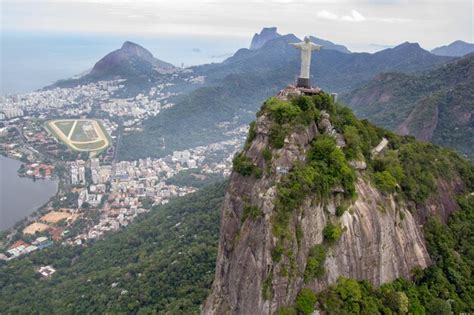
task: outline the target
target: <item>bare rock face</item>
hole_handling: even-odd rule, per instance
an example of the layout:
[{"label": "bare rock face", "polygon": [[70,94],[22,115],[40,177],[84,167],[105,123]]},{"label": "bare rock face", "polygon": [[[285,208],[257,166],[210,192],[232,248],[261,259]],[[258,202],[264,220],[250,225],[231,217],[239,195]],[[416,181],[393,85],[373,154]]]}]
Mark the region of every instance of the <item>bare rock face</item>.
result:
[{"label": "bare rock face", "polygon": [[272,40],[281,36],[281,35],[277,33],[277,28],[275,27],[270,27],[266,28],[263,28],[260,34],[255,33],[252,39],[250,47],[250,50],[255,50],[261,48],[267,41]]},{"label": "bare rock face", "polygon": [[[300,289],[305,285],[316,291],[323,290],[342,276],[368,281],[377,286],[401,277],[409,278],[412,268],[429,266],[430,261],[419,222],[403,203],[395,201],[392,195],[383,195],[364,178],[365,162],[358,161],[353,166],[359,174],[356,184],[357,198],[339,218],[334,215],[336,207],[341,205],[340,191],[333,190],[331,197],[323,202],[314,196],[309,196],[299,211],[295,211],[290,221],[289,231],[295,235],[298,226],[303,232],[300,240],[293,239],[286,245],[293,254],[292,271],[284,267],[290,265],[289,258],[285,256],[276,263],[272,258],[272,251],[278,243],[273,233],[272,219],[275,211],[276,185],[284,174],[298,161],[303,161],[314,137],[331,127],[320,120],[320,124],[312,123],[306,128],[302,128],[287,137],[283,149],[272,150],[271,170],[258,179],[252,176],[244,177],[235,172],[231,175],[222,210],[220,238],[215,277],[211,292],[203,307],[203,314],[274,314],[279,308],[292,305]],[[324,276],[305,284],[303,277],[310,248],[323,242],[323,229],[329,221],[337,220],[343,231],[341,238],[327,248]],[[257,136],[244,154],[262,169],[266,165],[261,151],[268,146],[269,118],[263,115],[257,119],[256,128]],[[255,219],[242,219],[244,206],[249,203],[258,206],[263,215]],[[451,200],[433,200],[434,209],[449,209]],[[271,296],[265,295],[264,291],[271,292]]]}]

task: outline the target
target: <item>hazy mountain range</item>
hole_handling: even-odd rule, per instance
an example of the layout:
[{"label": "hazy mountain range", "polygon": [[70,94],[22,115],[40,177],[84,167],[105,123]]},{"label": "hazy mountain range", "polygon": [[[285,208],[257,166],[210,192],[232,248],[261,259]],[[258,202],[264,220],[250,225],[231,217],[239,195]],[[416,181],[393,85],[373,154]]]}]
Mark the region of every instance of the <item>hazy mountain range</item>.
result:
[{"label": "hazy mountain range", "polygon": [[450,44],[432,49],[431,52],[434,54],[442,56],[452,56],[459,57],[464,56],[473,52],[474,52],[474,45],[473,43],[469,43],[459,40],[457,40]]},{"label": "hazy mountain range", "polygon": [[[302,40],[292,34],[280,35],[275,28],[265,28],[259,34],[255,34],[249,49],[242,48],[223,62],[188,68],[195,74],[205,77],[205,83],[197,85],[178,85],[173,88],[177,91],[186,91],[182,96],[175,99],[175,106],[144,122],[144,131],[130,134],[123,138],[119,156],[124,159],[134,159],[146,156],[160,156],[173,150],[185,148],[192,144],[200,145],[226,138],[215,124],[225,121],[233,121],[236,125],[250,121],[264,99],[274,94],[289,83],[294,82],[299,72],[299,51],[288,44]],[[416,43],[403,43],[397,46],[374,53],[351,53],[345,46],[311,36],[311,40],[324,46],[321,51],[314,53],[311,71],[312,83],[330,92],[352,95],[371,82],[378,75],[385,72],[398,73],[391,76],[399,77],[416,77],[441,65],[453,61],[454,57],[438,56],[423,49]],[[145,49],[135,44],[127,43],[122,48],[106,56],[96,64],[93,70],[79,81],[65,81],[58,83],[62,86],[80,83],[84,80],[96,80],[122,77],[127,79],[130,91],[135,93],[141,89],[145,89],[160,80],[167,80],[168,72],[173,70],[172,66],[156,59]],[[368,101],[364,106],[363,101],[357,103],[356,112],[395,131],[408,115],[411,104],[393,120],[380,120],[370,108],[376,106]],[[413,128],[408,126],[401,131],[419,135]],[[441,137],[436,143],[445,143],[452,147],[452,142],[447,143],[446,137]],[[393,97],[393,106],[398,106],[397,99]],[[168,146],[161,148],[163,138]],[[355,101],[350,100],[348,105],[355,106]],[[419,90],[421,99],[425,90]],[[395,115],[388,110],[385,115]],[[467,130],[471,130],[472,126],[466,125]],[[167,71],[159,71],[160,67]],[[366,104],[368,109],[362,110]]]}]

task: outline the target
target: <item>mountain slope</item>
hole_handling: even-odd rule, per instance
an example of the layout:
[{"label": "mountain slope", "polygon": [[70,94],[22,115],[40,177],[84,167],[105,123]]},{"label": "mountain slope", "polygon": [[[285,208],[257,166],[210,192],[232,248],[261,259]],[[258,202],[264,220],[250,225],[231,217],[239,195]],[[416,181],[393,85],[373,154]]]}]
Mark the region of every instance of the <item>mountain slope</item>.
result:
[{"label": "mountain slope", "polygon": [[132,42],[126,41],[121,48],[111,52],[99,60],[94,66],[91,71],[81,76],[70,79],[61,80],[50,86],[45,87],[45,89],[60,87],[74,87],[83,84],[104,80],[110,80],[123,79],[127,80],[125,84],[126,90],[130,90],[131,94],[148,89],[156,83],[163,79],[164,75],[175,72],[177,68],[171,64],[160,60],[154,57],[151,52],[139,45]]},{"label": "mountain slope", "polygon": [[354,91],[344,97],[348,104],[360,117],[369,119],[375,123],[403,134],[413,135],[420,139],[432,142],[453,148],[473,159],[474,153],[474,55],[469,55],[460,60],[451,63],[425,74],[417,75],[410,75],[398,73],[388,73],[380,75],[363,88]]},{"label": "mountain slope", "polygon": [[448,56],[459,57],[464,56],[470,53],[474,52],[474,44],[465,42],[460,40],[458,40],[448,45],[435,48],[430,52],[434,54],[442,56]]},{"label": "mountain slope", "polygon": [[336,44],[333,43],[333,42],[315,37],[314,36],[310,36],[310,40],[314,43],[318,44],[323,46],[323,49],[330,50],[335,50],[344,53],[351,53],[351,51],[346,47],[342,45]]},{"label": "mountain slope", "polygon": [[116,76],[139,76],[147,74],[149,75],[154,72],[165,73],[174,70],[175,66],[155,58],[153,56],[150,52],[141,46],[131,42],[125,41],[121,48],[110,53],[105,56],[95,64],[89,75],[93,77],[100,77],[100,78]]},{"label": "mountain slope", "polygon": [[[193,68],[194,74],[205,76],[207,85],[177,100],[175,106],[146,121],[143,133],[133,133],[123,138],[124,144],[120,146],[119,155],[121,159],[135,159],[148,156],[160,156],[175,150],[183,149],[190,144],[200,145],[224,138],[222,130],[216,126],[219,122],[234,121],[238,124],[248,124],[261,103],[268,97],[275,94],[283,86],[289,82],[294,82],[299,72],[300,60],[300,52],[288,44],[300,41],[295,35],[288,34],[266,42],[262,48],[254,50],[241,49],[221,64],[213,64]],[[361,86],[366,83],[381,71],[402,71],[409,72],[430,69],[436,65],[444,63],[453,58],[435,56],[422,49],[416,44],[403,44],[395,48],[382,51],[375,54],[359,53],[348,54],[333,50],[324,50],[314,53],[311,71],[313,84],[332,92],[345,92]],[[161,137],[165,137],[166,149],[161,149]]]},{"label": "mountain slope", "polygon": [[[204,188],[200,192],[171,201],[168,205],[156,207],[123,230],[100,241],[90,244],[86,247],[57,245],[47,250],[35,253],[6,263],[0,260],[0,299],[1,313],[10,314],[116,314],[133,313],[148,314],[152,313],[165,314],[198,314],[200,305],[208,293],[211,283],[214,269],[218,234],[219,210],[222,201],[225,185],[221,183]],[[42,279],[35,270],[38,266],[50,264],[58,270],[51,279]]]},{"label": "mountain slope", "polygon": [[[219,248],[212,291],[204,306],[204,314],[273,314],[285,310],[287,314],[294,314],[293,304],[300,313],[311,314],[317,301],[314,292],[323,291],[340,280],[343,299],[351,295],[354,283],[345,288],[343,277],[365,280],[365,287],[379,286],[399,278],[409,278],[413,269],[425,268],[439,258],[429,254],[422,226],[434,218],[446,222],[449,215],[458,209],[456,194],[469,193],[474,187],[474,167],[452,152],[429,144],[422,144],[409,137],[402,138],[354,117],[350,110],[333,104],[329,96],[323,93],[312,97],[297,96],[287,101],[284,93],[266,101],[257,115],[256,123],[251,127],[245,148],[234,160],[234,171],[230,179],[222,209]],[[443,298],[454,298],[458,311],[465,311],[473,305],[473,299],[469,297],[470,271],[463,270],[463,284]],[[334,296],[324,296],[319,307],[338,312]],[[383,313],[383,302],[375,305],[373,300],[370,311],[363,312],[370,314]],[[388,146],[374,149],[383,138],[388,139]],[[384,313],[395,311],[396,306],[388,305]],[[347,308],[361,302],[360,295]]]}]

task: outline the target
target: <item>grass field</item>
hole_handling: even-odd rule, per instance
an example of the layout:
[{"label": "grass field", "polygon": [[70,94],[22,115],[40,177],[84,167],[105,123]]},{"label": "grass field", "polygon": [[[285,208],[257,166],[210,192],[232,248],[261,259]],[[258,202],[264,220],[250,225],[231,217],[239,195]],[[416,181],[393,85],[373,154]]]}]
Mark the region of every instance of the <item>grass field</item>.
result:
[{"label": "grass field", "polygon": [[74,124],[74,122],[72,121],[60,121],[62,122],[57,122],[57,126],[65,135],[69,135],[70,132]]},{"label": "grass field", "polygon": [[52,135],[72,149],[76,151],[97,152],[103,151],[105,149],[111,144],[111,139],[104,127],[99,121],[91,119],[63,119],[61,120],[54,120],[46,122],[46,126]]}]

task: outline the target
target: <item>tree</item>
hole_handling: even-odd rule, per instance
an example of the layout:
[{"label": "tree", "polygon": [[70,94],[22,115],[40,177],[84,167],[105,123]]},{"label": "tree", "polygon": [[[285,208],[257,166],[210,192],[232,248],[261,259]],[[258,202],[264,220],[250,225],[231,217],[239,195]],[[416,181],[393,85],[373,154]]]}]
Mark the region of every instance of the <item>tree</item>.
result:
[{"label": "tree", "polygon": [[317,300],[315,295],[313,291],[312,290],[307,288],[303,288],[299,293],[296,299],[296,301],[295,305],[298,312],[303,314],[306,315],[312,314],[314,310],[315,304]]}]

